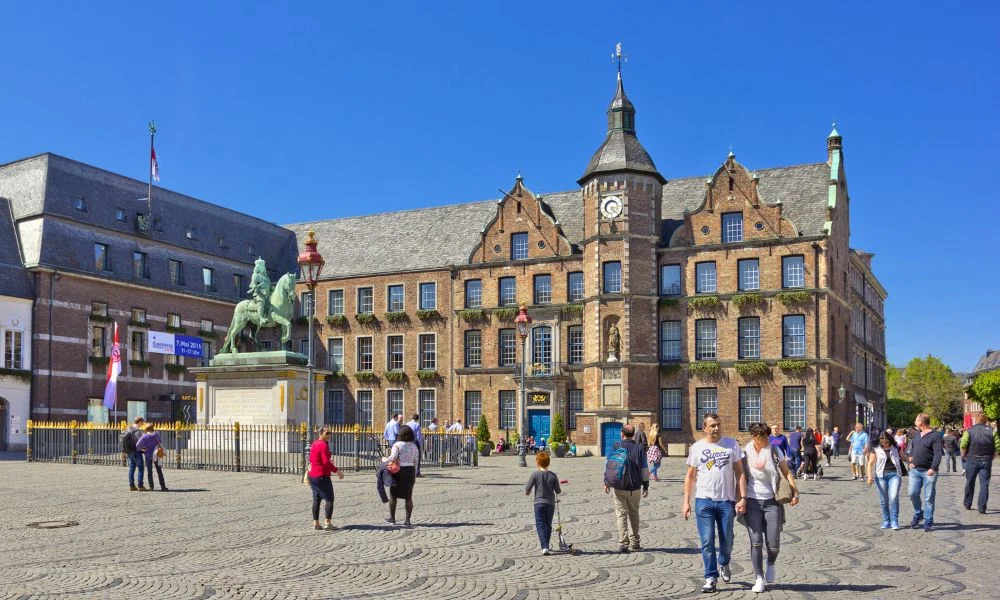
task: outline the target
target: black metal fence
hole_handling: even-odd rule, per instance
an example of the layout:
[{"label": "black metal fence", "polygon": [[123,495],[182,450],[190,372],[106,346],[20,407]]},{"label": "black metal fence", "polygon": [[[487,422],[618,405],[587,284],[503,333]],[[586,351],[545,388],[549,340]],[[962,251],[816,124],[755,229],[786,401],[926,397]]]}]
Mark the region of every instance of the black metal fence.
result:
[{"label": "black metal fence", "polygon": [[[177,423],[154,424],[155,430],[160,436],[165,455],[161,463],[165,468],[301,474],[306,466],[308,446],[317,438],[309,435],[306,426],[257,425],[225,424],[221,426]],[[120,442],[126,423],[108,424],[65,422],[28,422],[27,428],[28,439],[27,458],[28,462],[51,462],[121,466],[126,465]],[[356,426],[331,426],[332,437],[329,443],[334,463],[341,468],[358,471],[375,470],[388,450],[380,431]],[[476,466],[478,462],[474,435],[466,433],[446,433],[442,431],[424,434],[422,448],[422,467]]]}]

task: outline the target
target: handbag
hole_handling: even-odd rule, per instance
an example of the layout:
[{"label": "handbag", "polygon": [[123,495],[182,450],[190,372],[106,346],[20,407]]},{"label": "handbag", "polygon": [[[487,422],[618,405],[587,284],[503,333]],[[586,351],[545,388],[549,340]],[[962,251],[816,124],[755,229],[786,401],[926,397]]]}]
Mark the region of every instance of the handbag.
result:
[{"label": "handbag", "polygon": [[776,470],[779,475],[779,479],[777,488],[774,492],[776,502],[783,505],[791,502],[794,496],[791,486],[787,479],[782,473],[778,461],[776,448],[772,446],[771,451],[772,460]]},{"label": "handbag", "polygon": [[387,461],[385,466],[386,470],[389,474],[394,475],[398,474],[400,470],[400,464],[396,459]]},{"label": "handbag", "polygon": [[157,459],[161,459],[165,456],[165,452],[162,446],[158,446],[155,453]]}]

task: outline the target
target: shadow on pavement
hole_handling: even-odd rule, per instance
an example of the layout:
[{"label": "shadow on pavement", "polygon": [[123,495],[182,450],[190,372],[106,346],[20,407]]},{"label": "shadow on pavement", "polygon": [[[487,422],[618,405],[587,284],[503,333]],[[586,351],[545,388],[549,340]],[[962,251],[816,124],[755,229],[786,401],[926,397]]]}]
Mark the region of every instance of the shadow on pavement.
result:
[{"label": "shadow on pavement", "polygon": [[[415,522],[414,527],[419,529],[440,528],[448,528],[474,526],[492,526],[496,524],[485,522],[465,522],[443,523],[425,523]],[[345,525],[339,528],[343,530],[375,531],[382,530],[390,530],[400,528],[400,523],[391,525],[383,523],[381,524],[355,524]]]},{"label": "shadow on pavement", "polygon": [[0,461],[11,461],[26,462],[26,452],[13,452],[5,451],[0,453]]},{"label": "shadow on pavement", "polygon": [[202,488],[190,488],[186,489],[174,488],[169,488],[165,493],[190,493],[205,492],[209,492],[210,490]]},{"label": "shadow on pavement", "polygon": [[990,524],[984,523],[980,524],[972,523],[963,524],[955,523],[939,523],[935,522],[933,525],[933,530],[952,531],[983,531],[1000,530],[1000,524]]},{"label": "shadow on pavement", "polygon": [[891,585],[872,584],[868,585],[846,584],[776,584],[775,590],[788,591],[793,591],[805,593],[816,592],[844,592],[869,593],[896,587]]}]

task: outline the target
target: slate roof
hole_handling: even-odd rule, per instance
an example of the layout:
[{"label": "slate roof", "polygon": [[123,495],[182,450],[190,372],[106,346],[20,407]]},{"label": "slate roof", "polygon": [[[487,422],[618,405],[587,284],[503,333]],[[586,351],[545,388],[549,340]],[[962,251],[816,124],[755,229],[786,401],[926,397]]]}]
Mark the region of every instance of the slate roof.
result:
[{"label": "slate roof", "polygon": [[634,172],[652,175],[662,182],[666,181],[657,170],[651,158],[634,134],[620,129],[615,129],[608,132],[607,137],[592,157],[584,173],[578,181],[580,183],[597,173]]},{"label": "slate roof", "polygon": [[994,350],[990,349],[980,358],[975,367],[972,374],[973,376],[980,373],[1000,369],[1000,350]]},{"label": "slate roof", "polygon": [[[263,255],[273,275],[296,270],[297,243],[293,234],[280,226],[159,187],[153,190],[153,213],[159,224],[147,233],[139,233],[135,215],[147,213],[147,183],[113,173],[56,155],[46,153],[0,166],[0,198],[8,198],[20,233],[24,267],[44,267],[88,274],[199,295],[235,299],[231,274],[243,274],[248,282],[254,259]],[[132,270],[132,251],[147,252],[149,259],[150,278],[135,281]],[[94,243],[107,243],[110,248],[112,272],[97,272],[94,259]],[[186,286],[173,286],[169,280],[168,259],[181,260],[184,265]],[[214,268],[217,292],[204,294],[200,267]],[[84,198],[86,211],[76,210],[75,201]],[[119,221],[116,214],[119,209],[125,209],[125,221]]]},{"label": "slate roof", "polygon": [[[310,227],[315,230],[319,250],[326,260],[322,278],[335,278],[406,271],[430,270],[468,264],[470,254],[480,240],[480,230],[496,215],[497,199],[477,202],[286,225],[298,237],[301,248]],[[757,171],[760,178],[759,191],[764,201],[783,201],[783,214],[793,222],[803,235],[822,235],[829,184],[829,167],[825,162]],[[672,180],[663,186],[662,212],[665,230],[682,223],[685,209],[694,210],[702,204],[707,176]],[[583,238],[583,199],[581,190],[540,195],[570,243],[579,244]]]},{"label": "slate roof", "polygon": [[32,281],[20,258],[18,243],[9,203],[8,201],[0,200],[0,296],[10,296],[24,298],[33,298]]}]

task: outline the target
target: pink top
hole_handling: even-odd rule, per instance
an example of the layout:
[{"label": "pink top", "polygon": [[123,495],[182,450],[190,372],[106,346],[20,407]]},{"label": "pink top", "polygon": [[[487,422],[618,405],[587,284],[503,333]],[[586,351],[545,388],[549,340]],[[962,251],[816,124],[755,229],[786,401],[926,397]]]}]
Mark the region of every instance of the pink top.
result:
[{"label": "pink top", "polygon": [[308,474],[311,477],[319,477],[328,476],[339,471],[333,463],[328,443],[320,439],[315,441],[311,447],[309,456],[310,468]]}]

